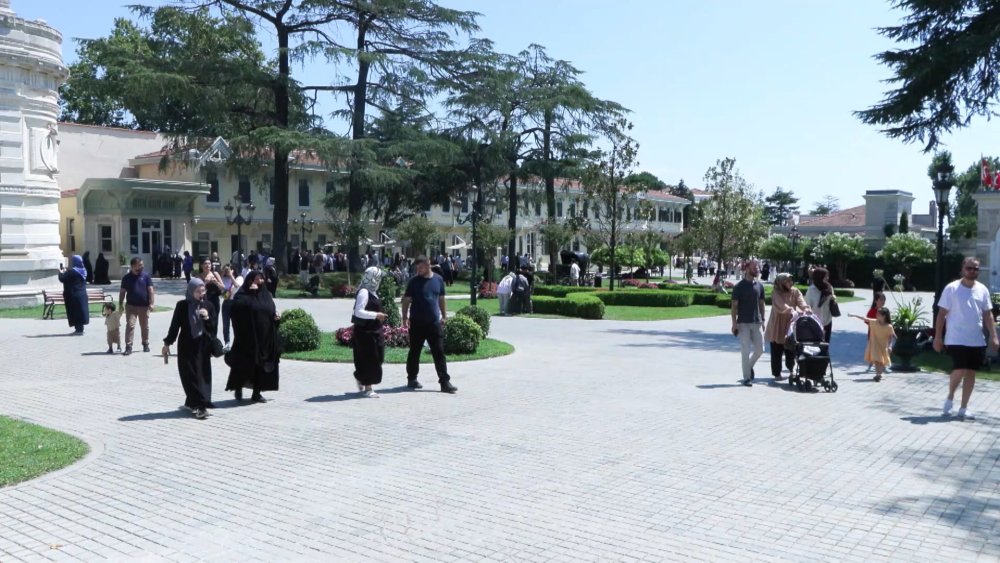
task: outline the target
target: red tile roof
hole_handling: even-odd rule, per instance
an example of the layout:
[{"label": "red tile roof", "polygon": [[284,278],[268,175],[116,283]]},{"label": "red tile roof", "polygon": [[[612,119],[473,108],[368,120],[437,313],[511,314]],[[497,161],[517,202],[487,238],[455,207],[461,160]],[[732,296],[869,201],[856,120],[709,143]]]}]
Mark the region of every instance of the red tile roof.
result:
[{"label": "red tile roof", "polygon": [[75,197],[77,194],[79,190],[77,189],[70,189],[66,190],[62,190],[60,193],[60,197]]},{"label": "red tile roof", "polygon": [[866,225],[866,220],[865,205],[842,210],[823,216],[805,216],[800,218],[799,227],[860,227]]}]

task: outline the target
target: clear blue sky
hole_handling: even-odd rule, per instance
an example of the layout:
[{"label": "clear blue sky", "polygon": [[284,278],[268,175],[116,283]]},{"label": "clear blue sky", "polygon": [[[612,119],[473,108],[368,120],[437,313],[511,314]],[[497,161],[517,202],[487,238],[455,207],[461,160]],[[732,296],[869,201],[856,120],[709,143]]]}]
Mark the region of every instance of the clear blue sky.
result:
[{"label": "clear blue sky", "polygon": [[[621,103],[633,111],[634,135],[640,144],[640,167],[673,184],[682,177],[691,187],[701,187],[705,170],[719,158],[734,157],[743,175],[758,188],[770,193],[777,185],[796,192],[804,212],[827,193],[837,197],[844,208],[862,204],[865,189],[904,189],[917,196],[914,212],[925,213],[932,194],[926,170],[932,156],[921,152],[922,147],[888,139],[850,114],[880,101],[889,72],[871,57],[891,45],[873,29],[899,22],[887,0],[844,0],[839,2],[694,0],[439,0],[443,5],[480,12],[481,35],[494,40],[499,51],[516,52],[535,42],[545,46],[552,57],[570,61],[586,73],[583,79],[597,96]],[[72,38],[105,36],[115,17],[129,14],[124,5],[142,0],[12,0],[12,7],[21,17],[45,19],[65,35],[64,56],[71,63],[75,56]],[[981,154],[998,155],[995,124],[978,118],[971,127],[945,138],[960,171],[978,160]],[[331,74],[329,68],[305,68],[308,80]]]}]

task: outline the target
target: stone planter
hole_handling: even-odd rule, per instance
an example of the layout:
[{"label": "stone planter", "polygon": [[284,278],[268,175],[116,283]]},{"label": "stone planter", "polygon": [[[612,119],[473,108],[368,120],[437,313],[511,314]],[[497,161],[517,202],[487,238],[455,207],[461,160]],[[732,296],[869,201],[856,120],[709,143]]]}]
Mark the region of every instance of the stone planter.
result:
[{"label": "stone planter", "polygon": [[920,353],[920,348],[917,342],[917,338],[927,327],[916,327],[909,329],[896,330],[896,341],[891,351],[892,355],[899,359],[901,363],[893,364],[892,369],[895,372],[917,372],[921,370],[912,364],[912,358]]}]

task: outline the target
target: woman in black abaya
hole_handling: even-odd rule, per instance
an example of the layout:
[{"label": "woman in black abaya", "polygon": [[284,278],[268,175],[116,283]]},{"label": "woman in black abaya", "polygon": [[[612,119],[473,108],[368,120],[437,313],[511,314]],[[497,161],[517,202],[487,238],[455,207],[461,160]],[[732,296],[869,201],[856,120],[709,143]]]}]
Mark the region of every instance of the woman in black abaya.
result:
[{"label": "woman in black abaya", "polygon": [[84,267],[83,259],[78,255],[73,255],[71,259],[71,269],[65,270],[61,264],[58,279],[63,285],[63,294],[68,323],[75,328],[74,334],[81,336],[84,332],[84,326],[89,324],[89,307],[86,286],[87,272]]},{"label": "woman in black abaya", "polygon": [[179,376],[186,396],[185,407],[189,408],[199,420],[207,417],[206,409],[215,407],[211,402],[211,359],[212,343],[209,335],[213,333],[216,316],[212,312],[212,306],[205,298],[205,285],[202,280],[195,278],[188,283],[185,299],[178,302],[175,309],[167,336],[164,340],[163,354],[165,358],[169,356],[169,346],[177,342],[177,364]]},{"label": "woman in black abaya", "polygon": [[365,271],[356,293],[356,300],[352,317],[353,331],[352,342],[355,370],[354,375],[357,382],[359,391],[369,398],[379,398],[372,386],[382,382],[382,365],[384,361],[384,344],[383,323],[386,318],[382,305],[377,295],[377,291],[384,272],[378,267],[370,267]]},{"label": "woman in black abaya", "polygon": [[248,387],[254,390],[250,401],[263,403],[267,400],[260,394],[264,391],[279,390],[279,372],[280,346],[278,332],[279,319],[272,296],[267,290],[263,273],[259,271],[250,271],[233,300],[231,319],[234,336],[233,346],[226,356],[226,362],[231,369],[226,389],[234,391],[237,400],[242,400],[242,388]]},{"label": "woman in black abaya", "polygon": [[111,283],[109,276],[109,270],[110,266],[108,261],[104,257],[103,253],[99,253],[96,260],[93,272],[94,280],[94,285],[107,285]]},{"label": "woman in black abaya", "polygon": [[84,268],[87,273],[86,282],[89,284],[93,284],[95,275],[94,268],[91,262],[90,257],[90,251],[85,251],[82,257]]}]

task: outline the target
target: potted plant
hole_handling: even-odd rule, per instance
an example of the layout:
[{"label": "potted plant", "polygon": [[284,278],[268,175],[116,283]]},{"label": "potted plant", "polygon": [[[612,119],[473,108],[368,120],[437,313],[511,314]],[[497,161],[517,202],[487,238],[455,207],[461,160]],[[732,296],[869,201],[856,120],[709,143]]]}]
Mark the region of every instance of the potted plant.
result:
[{"label": "potted plant", "polygon": [[[906,372],[913,372],[920,370],[912,364],[912,358],[920,352],[920,347],[917,343],[917,336],[929,328],[928,323],[927,311],[920,297],[916,297],[910,300],[902,300],[893,295],[896,306],[892,314],[892,324],[897,337],[892,349],[892,354],[900,359],[901,363],[893,366],[893,371]],[[902,280],[899,280],[899,285],[902,286]]]},{"label": "potted plant", "polygon": [[129,263],[129,256],[125,252],[121,251],[118,254],[118,260],[120,268],[119,279],[123,278],[130,270]]}]

